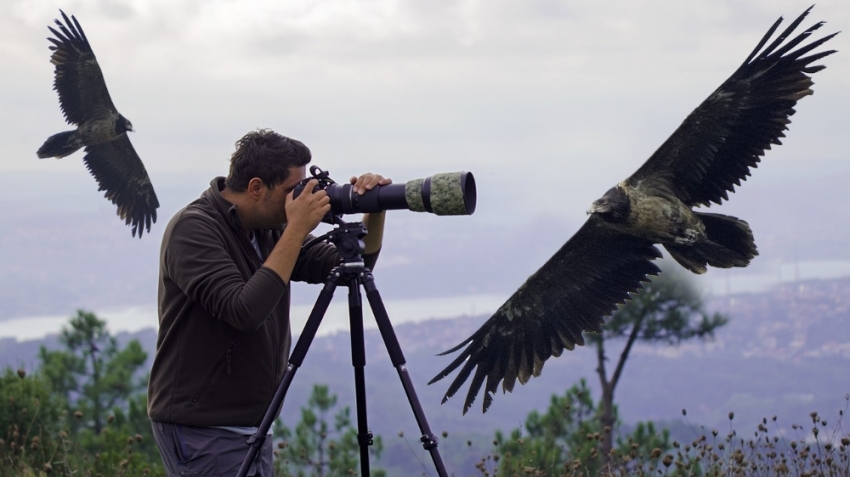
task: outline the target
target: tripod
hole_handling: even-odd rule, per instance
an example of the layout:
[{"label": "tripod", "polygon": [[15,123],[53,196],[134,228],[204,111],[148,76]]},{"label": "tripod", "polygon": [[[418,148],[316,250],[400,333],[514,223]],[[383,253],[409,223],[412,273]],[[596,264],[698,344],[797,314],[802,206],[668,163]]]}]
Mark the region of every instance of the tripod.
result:
[{"label": "tripod", "polygon": [[337,216],[333,216],[333,221],[339,227],[307,244],[307,248],[321,241],[327,240],[335,245],[342,259],[341,263],[330,272],[291,355],[284,375],[256,433],[247,440],[249,450],[236,477],[245,477],[254,459],[264,443],[269,429],[276,418],[295,373],[301,365],[336,289],[339,284],[347,284],[349,289],[349,308],[352,361],[355,373],[355,390],[361,477],[370,476],[368,447],[373,443],[373,434],[368,430],[366,406],[365,379],[365,351],[360,284],[364,287],[371,308],[392,363],[398,373],[422,435],[420,439],[424,449],[429,451],[439,476],[444,477],[448,475],[438,449],[438,442],[427,421],[407,369],[406,362],[370,270],[365,267],[361,255],[364,249],[362,238],[367,231],[361,222],[347,223]]}]

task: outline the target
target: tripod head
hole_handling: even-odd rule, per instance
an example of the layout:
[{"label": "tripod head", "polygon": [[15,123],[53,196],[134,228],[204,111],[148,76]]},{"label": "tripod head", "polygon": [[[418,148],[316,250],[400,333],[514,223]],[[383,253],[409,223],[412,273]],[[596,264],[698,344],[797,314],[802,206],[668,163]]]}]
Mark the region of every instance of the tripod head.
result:
[{"label": "tripod head", "polygon": [[342,260],[343,266],[351,266],[357,264],[363,265],[362,254],[365,249],[365,244],[362,239],[369,232],[362,222],[345,222],[340,215],[332,215],[332,223],[337,226],[329,232],[313,239],[304,245],[304,251],[318,243],[326,241],[336,246]]}]

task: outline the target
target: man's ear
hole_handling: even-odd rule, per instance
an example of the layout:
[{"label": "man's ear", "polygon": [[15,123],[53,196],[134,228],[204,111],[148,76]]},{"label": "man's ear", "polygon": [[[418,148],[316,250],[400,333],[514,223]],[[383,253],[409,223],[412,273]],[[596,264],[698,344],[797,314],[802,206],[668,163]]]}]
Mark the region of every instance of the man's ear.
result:
[{"label": "man's ear", "polygon": [[258,200],[262,198],[264,194],[264,190],[268,188],[259,177],[254,177],[248,183],[246,191],[251,198],[255,200]]}]

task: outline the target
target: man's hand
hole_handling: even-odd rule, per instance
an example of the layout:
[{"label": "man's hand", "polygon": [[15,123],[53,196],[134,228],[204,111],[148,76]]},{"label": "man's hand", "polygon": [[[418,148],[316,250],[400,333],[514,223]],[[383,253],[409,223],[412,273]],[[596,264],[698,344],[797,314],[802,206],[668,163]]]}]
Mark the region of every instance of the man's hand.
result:
[{"label": "man's hand", "polygon": [[378,185],[387,185],[392,183],[392,179],[386,178],[378,174],[366,173],[358,177],[352,176],[349,181],[354,187],[355,192],[359,195],[363,195],[367,191],[372,189]]},{"label": "man's hand", "polygon": [[330,210],[330,199],[324,189],[313,193],[313,190],[318,183],[317,179],[311,179],[306,185],[297,198],[293,198],[293,191],[287,195],[285,207],[287,224],[286,229],[290,230],[303,239],[313,230],[317,227],[321,220]]},{"label": "man's hand", "polygon": [[[385,218],[385,212],[381,212],[364,214],[363,222],[369,232],[363,239],[365,247],[363,253],[368,254],[377,252],[382,246],[383,233]],[[378,174],[367,173],[357,177],[351,177],[350,182],[358,195],[362,195],[368,191],[379,185],[388,185],[393,181]]]}]

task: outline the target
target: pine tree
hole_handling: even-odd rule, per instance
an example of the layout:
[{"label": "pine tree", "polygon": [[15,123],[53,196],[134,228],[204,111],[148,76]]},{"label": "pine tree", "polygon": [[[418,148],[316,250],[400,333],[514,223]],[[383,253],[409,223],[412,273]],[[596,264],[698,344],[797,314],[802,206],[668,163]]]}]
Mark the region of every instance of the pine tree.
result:
[{"label": "pine tree", "polygon": [[[333,417],[333,427],[330,422],[330,414],[337,403],[337,396],[330,393],[327,385],[315,385],[308,401],[308,406],[301,409],[301,419],[293,431],[278,421],[275,426],[274,435],[280,442],[275,465],[276,475],[301,477],[314,476],[359,475],[359,446],[356,426],[351,422],[350,409],[346,407],[338,411]],[[378,459],[383,448],[381,436],[375,436],[369,453]],[[377,477],[385,475],[385,472],[370,465],[372,475]]]},{"label": "pine tree", "polygon": [[[602,335],[590,333],[585,334],[587,341],[597,349],[597,371],[602,391],[601,407],[599,419],[604,432],[601,451],[605,464],[609,461],[617,423],[614,408],[614,391],[621,378],[632,348],[635,342],[660,343],[673,346],[692,339],[707,340],[713,338],[715,330],[728,322],[728,317],[718,313],[710,314],[705,311],[700,295],[693,285],[681,273],[665,271],[644,286],[643,290],[622,306],[605,322]],[[625,337],[625,342],[613,371],[610,376],[606,364],[608,360],[605,345]]]}]

